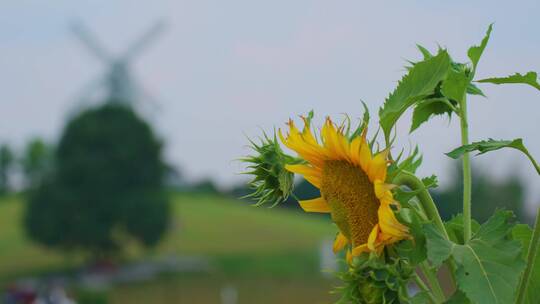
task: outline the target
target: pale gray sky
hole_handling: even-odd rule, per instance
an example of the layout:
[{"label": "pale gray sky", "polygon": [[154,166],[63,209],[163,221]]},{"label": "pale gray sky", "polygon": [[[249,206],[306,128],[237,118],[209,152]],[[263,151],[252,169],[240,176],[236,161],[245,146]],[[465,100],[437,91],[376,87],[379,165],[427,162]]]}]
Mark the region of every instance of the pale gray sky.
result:
[{"label": "pale gray sky", "polygon": [[[67,29],[72,20],[82,20],[110,50],[119,52],[157,19],[164,18],[169,22],[167,32],[137,59],[133,67],[134,77],[161,102],[161,111],[150,114],[152,122],[166,141],[166,154],[169,161],[181,167],[193,178],[213,177],[224,186],[243,179],[236,174],[243,167],[232,160],[247,153],[245,136],[260,135],[260,127],[266,130],[282,125],[290,117],[314,109],[320,122],[326,114],[338,118],[342,112],[358,118],[361,114],[360,98],[366,102],[376,119],[377,109],[402,75],[405,59],[418,59],[415,42],[433,49],[439,44],[449,49],[454,58],[465,61],[467,48],[481,40],[489,23],[496,22],[492,38],[479,67],[479,77],[505,75],[515,72],[540,71],[540,1],[216,1],[85,1],[61,0],[53,1],[1,1],[0,13],[0,140],[20,145],[35,134],[55,141],[81,89],[104,72],[105,67],[87,52]],[[495,87],[485,85],[484,89],[489,99],[475,98],[470,99],[471,139],[478,140],[489,137],[506,139],[522,137],[532,154],[540,159],[540,93],[531,88],[522,86]],[[421,174],[435,174],[445,183],[451,162],[443,153],[459,145],[457,120],[436,119],[408,138],[405,131],[399,138],[399,146],[419,143],[425,159]],[[489,166],[489,170],[498,176],[514,171],[527,180],[531,194],[529,202],[540,202],[539,178],[524,156],[515,151],[503,151],[473,159],[474,163]],[[410,120],[407,115],[401,122],[404,130],[409,130]]]}]

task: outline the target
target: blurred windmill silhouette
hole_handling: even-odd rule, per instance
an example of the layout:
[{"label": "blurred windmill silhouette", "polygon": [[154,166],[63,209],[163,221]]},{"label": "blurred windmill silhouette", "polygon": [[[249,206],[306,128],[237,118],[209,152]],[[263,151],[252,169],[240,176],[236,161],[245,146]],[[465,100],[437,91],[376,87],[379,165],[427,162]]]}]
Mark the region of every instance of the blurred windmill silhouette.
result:
[{"label": "blurred windmill silhouette", "polygon": [[130,69],[131,62],[146,49],[163,31],[166,24],[162,21],[157,22],[132,43],[125,51],[118,55],[114,55],[106,51],[92,33],[80,22],[73,23],[70,29],[96,59],[106,65],[107,71],[104,75],[89,83],[78,95],[78,101],[74,111],[79,111],[83,108],[93,103],[100,102],[105,102],[121,104],[126,106],[139,108],[151,106],[157,110],[158,104],[154,98],[144,90],[142,86],[137,83],[132,76]]}]

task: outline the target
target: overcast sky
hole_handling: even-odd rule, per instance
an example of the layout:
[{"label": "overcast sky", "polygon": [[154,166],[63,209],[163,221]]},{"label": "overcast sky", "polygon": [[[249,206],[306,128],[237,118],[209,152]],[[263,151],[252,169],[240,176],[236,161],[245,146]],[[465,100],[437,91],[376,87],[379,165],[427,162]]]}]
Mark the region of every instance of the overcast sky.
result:
[{"label": "overcast sky", "polygon": [[[540,71],[540,2],[534,1],[434,1],[149,1],[81,1],[65,0],[49,1],[2,1],[0,7],[0,140],[20,146],[32,136],[42,136],[54,142],[85,86],[103,75],[107,68],[89,53],[69,30],[69,24],[76,19],[85,23],[111,53],[119,53],[157,20],[167,20],[167,29],[158,40],[135,59],[132,68],[135,79],[160,102],[160,110],[145,113],[166,143],[166,158],[194,179],[212,177],[225,187],[244,178],[236,174],[243,169],[234,159],[247,153],[245,135],[258,136],[261,128],[267,130],[282,126],[287,119],[314,109],[320,123],[326,114],[339,118],[342,112],[354,117],[362,116],[360,99],[366,101],[375,119],[378,108],[403,74],[404,59],[417,59],[416,42],[434,50],[438,44],[449,49],[454,59],[465,61],[467,48],[481,40],[489,23],[496,22],[492,38],[480,64],[478,77],[501,76],[515,72]],[[494,87],[482,86],[489,98],[470,98],[471,140],[479,140],[489,137],[507,139],[522,137],[532,154],[540,159],[540,93],[529,87],[519,86]],[[408,115],[399,122],[403,129],[397,147],[419,144],[426,160],[420,174],[437,174],[444,185],[447,180],[452,163],[444,154],[460,144],[457,120],[435,119],[411,136],[406,135],[411,121]],[[513,173],[527,180],[530,194],[529,203],[540,202],[540,179],[525,157],[512,150],[474,158],[472,163],[482,165],[498,177]]]}]

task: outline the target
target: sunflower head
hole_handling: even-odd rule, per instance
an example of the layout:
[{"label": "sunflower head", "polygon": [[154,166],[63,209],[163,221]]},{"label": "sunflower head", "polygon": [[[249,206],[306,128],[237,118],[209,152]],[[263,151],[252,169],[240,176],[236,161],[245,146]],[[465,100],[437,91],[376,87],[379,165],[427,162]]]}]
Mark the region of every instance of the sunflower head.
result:
[{"label": "sunflower head", "polygon": [[256,154],[240,159],[248,164],[248,171],[244,173],[254,176],[248,185],[255,191],[245,197],[256,199],[258,206],[269,202],[273,206],[286,200],[292,192],[294,175],[285,169],[285,165],[296,162],[294,158],[283,153],[277,141],[275,134],[272,139],[265,134],[258,145],[250,139],[251,147]]},{"label": "sunflower head", "polygon": [[386,183],[388,162],[387,155],[387,150],[372,153],[371,147],[366,138],[366,128],[361,128],[350,135],[345,125],[337,126],[328,117],[320,132],[320,139],[312,132],[309,119],[304,118],[304,127],[302,131],[297,128],[292,120],[288,122],[289,132],[285,137],[280,130],[281,141],[289,148],[295,151],[304,162],[303,164],[289,164],[285,166],[288,171],[302,175],[308,181],[319,189],[321,193],[321,197],[299,201],[301,207],[308,212],[330,213],[332,219],[340,230],[334,245],[334,250],[338,251],[349,245],[351,256],[356,256],[363,252],[381,252],[385,245],[393,243],[408,237],[408,229],[397,220],[393,212],[393,208],[399,208],[399,204],[392,198],[391,185]]},{"label": "sunflower head", "polygon": [[410,265],[406,260],[394,260],[390,262],[385,261],[374,255],[363,255],[360,257],[355,258],[350,268],[345,272],[339,275],[345,285],[338,288],[342,295],[341,302],[346,303],[354,303],[377,304],[383,303],[387,304],[394,303],[401,303],[407,296],[407,283],[414,272],[414,266]]}]

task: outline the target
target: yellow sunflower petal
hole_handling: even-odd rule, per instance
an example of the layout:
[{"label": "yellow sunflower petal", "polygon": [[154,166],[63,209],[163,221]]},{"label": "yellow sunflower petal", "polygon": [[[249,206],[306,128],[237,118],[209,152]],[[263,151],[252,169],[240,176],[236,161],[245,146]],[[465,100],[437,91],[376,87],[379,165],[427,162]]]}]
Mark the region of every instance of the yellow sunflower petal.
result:
[{"label": "yellow sunflower petal", "polygon": [[361,167],[364,172],[369,172],[370,164],[372,160],[372,156],[370,148],[367,142],[366,142],[364,138],[361,143],[360,152],[360,163]]},{"label": "yellow sunflower petal", "polygon": [[309,200],[305,200],[299,201],[299,203],[302,209],[307,212],[329,213],[331,212],[331,210],[327,202],[321,197]]},{"label": "yellow sunflower petal", "polygon": [[408,228],[397,220],[389,204],[381,204],[378,211],[379,222],[379,226],[381,230],[386,234],[399,238],[403,238],[407,237],[408,233]]},{"label": "yellow sunflower petal", "polygon": [[304,128],[302,134],[303,137],[305,141],[313,145],[318,145],[318,143],[315,137],[311,131],[310,124],[307,118],[303,116],[301,116],[304,122]]},{"label": "yellow sunflower petal", "polygon": [[285,169],[291,172],[303,175],[303,177],[316,187],[320,189],[321,181],[321,175],[322,173],[320,169],[315,168],[311,166],[305,165],[299,164],[301,165],[287,165],[286,164]]},{"label": "yellow sunflower petal", "polygon": [[369,252],[369,248],[368,248],[367,244],[364,244],[354,247],[351,253],[352,257],[356,257],[365,252]]},{"label": "yellow sunflower petal", "polygon": [[340,232],[337,235],[333,245],[333,252],[336,253],[342,250],[348,243],[349,242],[347,238]]},{"label": "yellow sunflower petal", "polygon": [[367,247],[372,251],[376,251],[376,243],[379,233],[379,226],[380,225],[376,224],[369,235],[367,242]]},{"label": "yellow sunflower petal", "polygon": [[355,165],[360,166],[360,148],[362,143],[362,139],[361,137],[357,137],[353,139],[350,145],[350,156],[351,160]]},{"label": "yellow sunflower petal", "polygon": [[390,190],[396,186],[392,185],[386,184],[383,181],[379,180],[375,180],[373,184],[374,184],[374,187],[375,193],[378,199],[382,202],[389,203],[393,202],[393,196]]},{"label": "yellow sunflower petal", "polygon": [[295,124],[289,121],[290,131],[287,137],[283,136],[281,129],[278,130],[279,137],[286,147],[294,151],[301,157],[306,160],[311,164],[317,167],[322,167],[324,160],[326,156],[325,150],[319,145],[306,142],[294,125]]},{"label": "yellow sunflower petal", "polygon": [[376,180],[378,180],[385,181],[387,172],[387,160],[388,150],[379,153],[372,159],[371,163],[367,172],[369,177],[372,182]]}]

